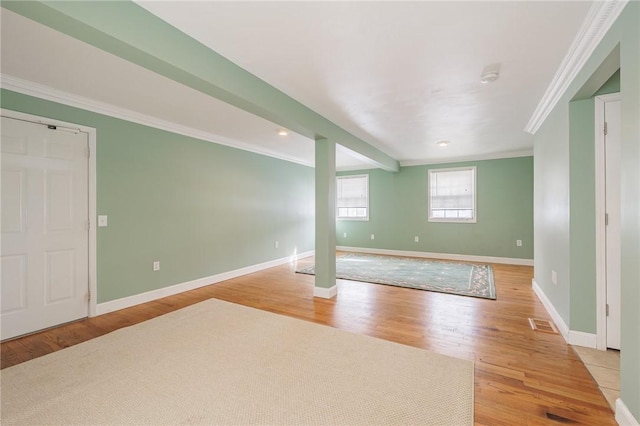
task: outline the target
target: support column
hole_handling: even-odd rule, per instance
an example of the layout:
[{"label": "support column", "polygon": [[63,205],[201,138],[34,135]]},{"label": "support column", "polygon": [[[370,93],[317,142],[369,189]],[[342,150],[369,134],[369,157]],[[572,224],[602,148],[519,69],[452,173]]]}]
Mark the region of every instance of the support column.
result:
[{"label": "support column", "polygon": [[314,297],[331,298],[337,294],[336,275],[336,182],[335,169],[336,147],[335,142],[322,138],[316,138],[315,147],[315,274],[315,280]]}]

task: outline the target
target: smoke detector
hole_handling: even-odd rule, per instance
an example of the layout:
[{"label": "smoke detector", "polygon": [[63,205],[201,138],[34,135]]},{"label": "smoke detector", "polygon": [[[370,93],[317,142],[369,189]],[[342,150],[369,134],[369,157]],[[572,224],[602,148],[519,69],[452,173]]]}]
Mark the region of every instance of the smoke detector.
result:
[{"label": "smoke detector", "polygon": [[500,67],[500,63],[494,63],[489,65],[485,67],[481,75],[480,81],[482,84],[486,84],[491,83],[497,80],[499,76]]}]

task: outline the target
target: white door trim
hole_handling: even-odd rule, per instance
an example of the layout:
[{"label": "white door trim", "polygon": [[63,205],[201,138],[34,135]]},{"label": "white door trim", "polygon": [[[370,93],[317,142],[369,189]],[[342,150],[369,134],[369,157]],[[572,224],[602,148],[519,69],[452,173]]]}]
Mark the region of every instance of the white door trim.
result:
[{"label": "white door trim", "polygon": [[596,221],[595,225],[596,235],[596,320],[596,348],[600,350],[607,350],[606,324],[606,304],[607,300],[606,285],[606,236],[605,215],[606,211],[605,150],[604,119],[605,103],[622,99],[619,92],[595,97],[595,213]]},{"label": "white door trim", "polygon": [[90,221],[88,248],[88,259],[89,263],[88,267],[90,296],[88,316],[92,317],[97,315],[97,239],[96,176],[96,148],[97,132],[95,128],[80,125],[76,124],[5,109],[0,109],[0,115],[4,117],[32,122],[52,125],[77,129],[87,134],[90,153],[88,161],[88,188],[89,192],[88,196],[89,206],[88,216]]}]

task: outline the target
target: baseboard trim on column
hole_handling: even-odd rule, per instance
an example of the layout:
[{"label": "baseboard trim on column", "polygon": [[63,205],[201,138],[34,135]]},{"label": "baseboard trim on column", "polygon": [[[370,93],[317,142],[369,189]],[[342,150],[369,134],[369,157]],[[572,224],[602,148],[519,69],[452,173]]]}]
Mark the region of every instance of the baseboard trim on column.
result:
[{"label": "baseboard trim on column", "polygon": [[329,288],[319,287],[314,287],[314,297],[324,298],[326,299],[330,299],[336,296],[337,294],[337,284]]}]

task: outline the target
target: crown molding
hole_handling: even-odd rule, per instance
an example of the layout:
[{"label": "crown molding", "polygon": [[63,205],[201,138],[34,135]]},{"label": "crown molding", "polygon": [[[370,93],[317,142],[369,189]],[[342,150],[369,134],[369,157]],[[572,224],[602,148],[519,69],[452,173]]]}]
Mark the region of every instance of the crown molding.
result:
[{"label": "crown molding", "polygon": [[[400,161],[400,166],[403,167],[428,165],[441,164],[452,164],[456,163],[504,159],[534,156],[533,149],[496,153],[462,157],[452,157],[440,159],[401,160]],[[364,170],[372,169],[372,166],[364,165],[359,165],[336,167],[336,171],[341,172]]]},{"label": "crown molding", "polygon": [[591,7],[568,52],[557,71],[524,130],[529,133],[535,134],[569,87],[571,83],[620,14],[629,0],[608,0],[606,1],[595,1]]},{"label": "crown molding", "polygon": [[350,171],[369,170],[379,168],[374,166],[362,164],[362,165],[337,166],[336,167],[336,172],[346,172]]},{"label": "crown molding", "polygon": [[533,156],[533,149],[526,149],[528,150],[515,151],[471,156],[451,158],[446,158],[434,160],[435,159],[427,160],[429,159],[419,160],[401,160],[400,163],[401,167],[415,166],[437,164],[456,163],[476,161],[491,160],[525,157]]},{"label": "crown molding", "polygon": [[271,150],[263,149],[211,133],[134,111],[73,94],[44,85],[1,73],[0,78],[0,88],[45,100],[54,102],[104,115],[154,128],[234,148],[307,166],[314,167],[314,163],[303,161],[294,157],[285,155]]}]

